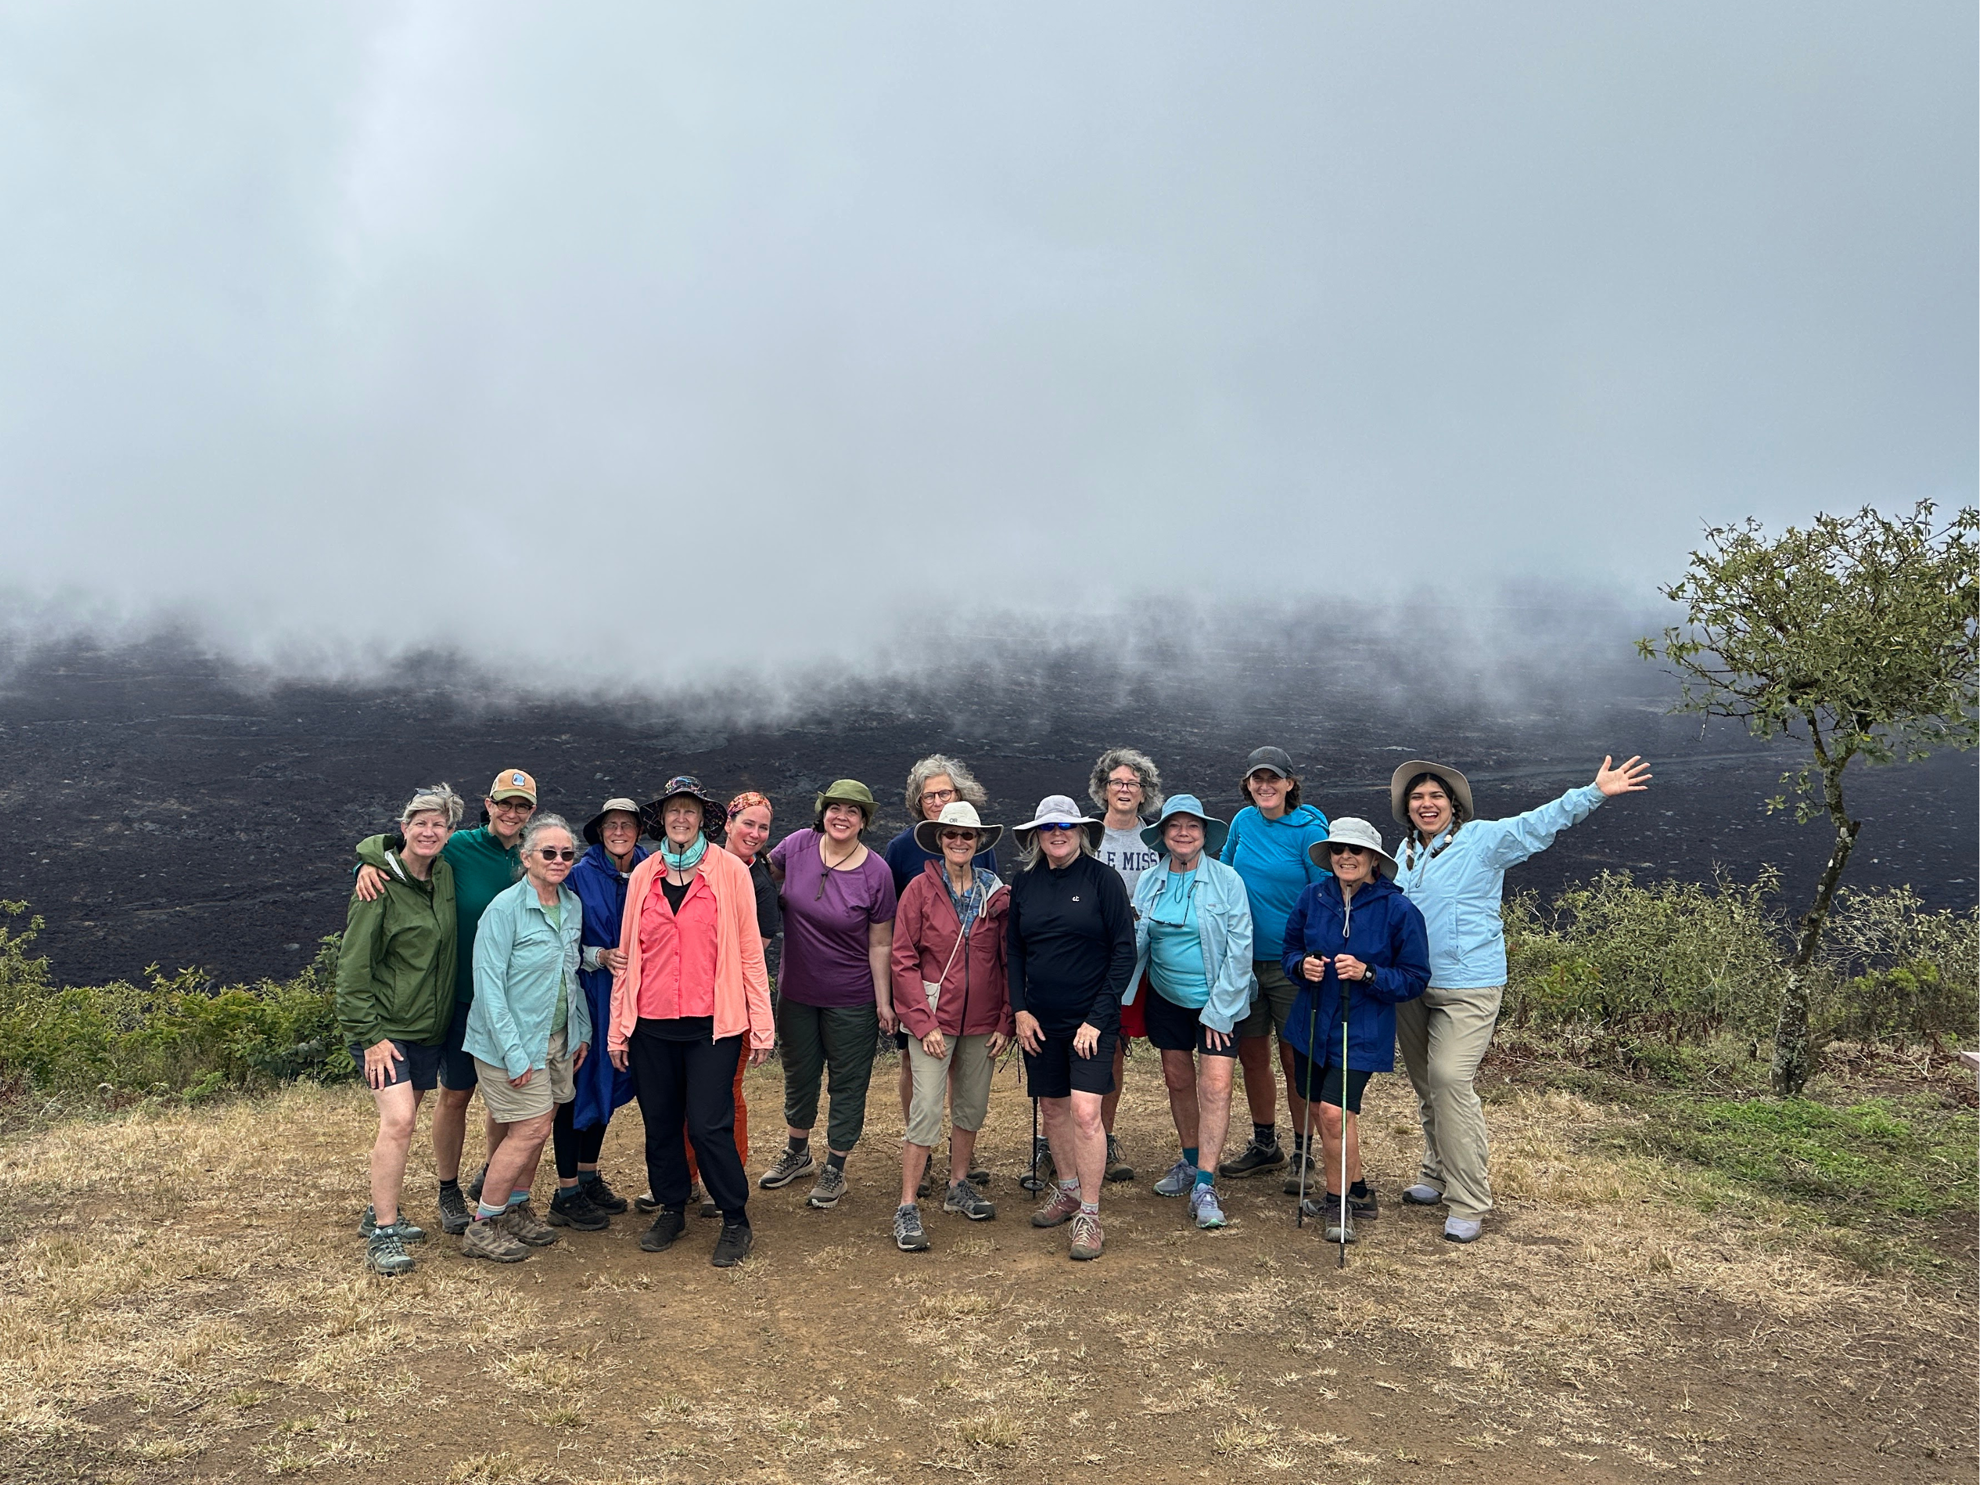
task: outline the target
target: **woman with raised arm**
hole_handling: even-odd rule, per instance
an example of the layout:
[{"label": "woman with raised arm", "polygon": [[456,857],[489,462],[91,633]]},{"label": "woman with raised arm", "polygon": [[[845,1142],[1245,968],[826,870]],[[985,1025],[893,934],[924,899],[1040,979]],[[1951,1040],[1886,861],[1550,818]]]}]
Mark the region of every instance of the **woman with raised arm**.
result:
[{"label": "woman with raised arm", "polygon": [[1495,822],[1474,819],[1470,782],[1455,767],[1417,759],[1397,767],[1391,782],[1392,813],[1405,828],[1396,883],[1422,911],[1428,926],[1432,978],[1424,996],[1398,1011],[1398,1044],[1417,1095],[1425,1148],[1419,1180],[1403,1192],[1403,1201],[1417,1205],[1447,1204],[1446,1238],[1464,1244],[1476,1239],[1492,1206],[1485,1121],[1473,1081],[1496,1024],[1506,978],[1506,958],[1501,911],[1504,871],[1550,846],[1560,831],[1584,819],[1608,797],[1648,789],[1649,769],[1637,756],[1617,767],[1605,756],[1593,782],[1524,814]]}]

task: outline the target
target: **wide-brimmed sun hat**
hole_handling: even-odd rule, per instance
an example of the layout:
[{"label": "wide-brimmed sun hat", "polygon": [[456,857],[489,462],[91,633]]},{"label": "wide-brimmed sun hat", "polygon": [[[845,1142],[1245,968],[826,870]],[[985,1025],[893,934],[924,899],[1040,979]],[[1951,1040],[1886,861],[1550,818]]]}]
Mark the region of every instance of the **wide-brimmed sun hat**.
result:
[{"label": "wide-brimmed sun hat", "polygon": [[1402,764],[1393,772],[1391,784],[1392,815],[1400,824],[1410,825],[1405,794],[1411,780],[1423,774],[1431,774],[1443,782],[1446,792],[1458,804],[1465,819],[1475,818],[1471,788],[1465,775],[1450,766],[1427,760],[1416,759]]},{"label": "wide-brimmed sun hat", "polygon": [[835,802],[853,805],[861,810],[865,826],[870,829],[877,811],[877,803],[870,789],[859,780],[841,779],[833,782],[817,794],[815,801],[815,817],[821,828],[824,814],[828,805]]},{"label": "wide-brimmed sun hat", "polygon": [[642,812],[642,818],[649,835],[656,840],[665,838],[664,807],[671,800],[682,797],[692,797],[702,804],[702,834],[712,843],[718,843],[726,832],[726,806],[693,775],[679,775],[669,779],[656,797],[647,804]]},{"label": "wide-brimmed sun hat", "polygon": [[1022,845],[1028,845],[1039,827],[1050,824],[1079,826],[1085,830],[1090,844],[1097,851],[1105,836],[1104,822],[1082,815],[1072,797],[1063,795],[1053,795],[1042,798],[1032,819],[1022,824],[1011,827],[1013,836]]},{"label": "wide-brimmed sun hat", "polygon": [[644,824],[640,806],[630,798],[616,797],[606,800],[595,815],[587,821],[581,832],[584,839],[591,844],[600,844],[602,840],[602,827],[606,815],[615,812],[629,813],[634,817],[636,830]]},{"label": "wide-brimmed sun hat", "polygon": [[1308,856],[1318,867],[1329,868],[1328,847],[1333,844],[1360,846],[1373,853],[1377,860],[1377,869],[1380,874],[1392,878],[1397,874],[1397,861],[1386,852],[1379,831],[1368,821],[1353,817],[1344,817],[1331,821],[1329,835],[1325,841],[1314,843],[1308,847]]},{"label": "wide-brimmed sun hat", "polygon": [[992,849],[1004,834],[1004,826],[983,824],[973,804],[958,800],[944,806],[936,820],[925,820],[914,826],[913,839],[921,849],[934,855],[941,855],[940,832],[946,828],[966,828],[978,833],[976,853]]},{"label": "wide-brimmed sun hat", "polygon": [[1198,798],[1192,794],[1185,793],[1170,796],[1166,801],[1156,822],[1140,831],[1142,842],[1164,857],[1169,851],[1164,839],[1164,826],[1174,815],[1187,815],[1201,821],[1205,835],[1203,851],[1214,857],[1220,853],[1228,833],[1228,822],[1209,815]]}]

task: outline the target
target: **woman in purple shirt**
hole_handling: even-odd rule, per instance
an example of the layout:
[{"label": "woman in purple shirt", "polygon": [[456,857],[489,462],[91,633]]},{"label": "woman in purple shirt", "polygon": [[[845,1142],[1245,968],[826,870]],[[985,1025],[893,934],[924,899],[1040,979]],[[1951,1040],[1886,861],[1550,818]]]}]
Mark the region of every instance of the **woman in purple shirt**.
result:
[{"label": "woman in purple shirt", "polygon": [[838,780],[817,796],[815,826],[786,837],[769,854],[770,869],[779,883],[785,934],[777,1018],[785,1077],[786,1148],[758,1183],[766,1190],[784,1187],[816,1167],[808,1146],[818,1113],[822,1073],[829,1067],[831,1095],[827,1126],[828,1156],[806,1201],[815,1209],[832,1209],[845,1192],[844,1162],[862,1133],[868,1087],[879,1035],[896,1029],[889,964],[897,895],[891,869],[859,839],[871,825],[877,806],[869,788],[856,780]]}]

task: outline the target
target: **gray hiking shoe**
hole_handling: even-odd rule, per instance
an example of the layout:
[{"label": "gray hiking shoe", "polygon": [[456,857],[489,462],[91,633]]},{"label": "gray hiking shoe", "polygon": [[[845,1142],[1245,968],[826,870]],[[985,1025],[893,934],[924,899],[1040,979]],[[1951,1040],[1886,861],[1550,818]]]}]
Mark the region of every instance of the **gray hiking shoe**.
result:
[{"label": "gray hiking shoe", "polygon": [[438,1191],[438,1202],[442,1232],[457,1236],[465,1233],[472,1219],[466,1200],[460,1187],[457,1183],[450,1187],[443,1186]]},{"label": "gray hiking shoe", "polygon": [[828,1164],[819,1168],[815,1183],[806,1200],[807,1206],[820,1210],[831,1210],[846,1192],[847,1182],[841,1169]]},{"label": "gray hiking shoe", "polygon": [[1283,1194],[1297,1196],[1301,1194],[1304,1185],[1310,1184],[1315,1168],[1309,1154],[1296,1148],[1287,1162],[1285,1178],[1282,1188]]},{"label": "gray hiking shoe", "polygon": [[893,1220],[893,1233],[897,1248],[904,1252],[927,1251],[932,1246],[922,1223],[918,1204],[898,1207]]},{"label": "gray hiking shoe", "polygon": [[1126,1160],[1117,1137],[1109,1133],[1106,1139],[1105,1180],[1109,1182],[1122,1182],[1133,1181],[1135,1174],[1134,1167]]},{"label": "gray hiking shoe", "polygon": [[814,1169],[814,1162],[809,1150],[793,1151],[787,1147],[780,1153],[770,1169],[759,1178],[759,1188],[764,1189],[778,1189],[787,1186]]},{"label": "gray hiking shoe", "polygon": [[1104,1244],[1102,1229],[1098,1215],[1083,1210],[1078,1211],[1072,1220],[1070,1256],[1074,1261],[1086,1261],[1095,1259],[1102,1255]]},{"label": "gray hiking shoe", "polygon": [[1190,1194],[1189,1205],[1197,1227],[1204,1230],[1226,1227],[1228,1220],[1218,1198],[1216,1188],[1211,1185],[1196,1185]]},{"label": "gray hiking shoe", "polygon": [[925,1168],[917,1188],[917,1197],[924,1200],[934,1193],[934,1175],[932,1159]]},{"label": "gray hiking shoe", "polygon": [[471,1221],[468,1229],[462,1237],[461,1250],[465,1257],[480,1258],[502,1263],[520,1262],[528,1256],[529,1249],[509,1233],[501,1224],[502,1218]]},{"label": "gray hiking shoe", "polygon": [[1353,1223],[1353,1215],[1351,1207],[1344,1222],[1342,1214],[1342,1202],[1339,1194],[1326,1194],[1321,1203],[1323,1219],[1325,1223],[1325,1240],[1334,1243],[1352,1243],[1356,1241]]},{"label": "gray hiking shoe", "polygon": [[1443,1203],[1443,1193],[1433,1186],[1419,1182],[1403,1189],[1402,1198],[1404,1204],[1422,1206],[1433,1206]]},{"label": "gray hiking shoe", "polygon": [[943,1211],[958,1213],[973,1221],[982,1221],[994,1219],[996,1215],[996,1206],[981,1195],[970,1181],[966,1180],[949,1185],[943,1204]]},{"label": "gray hiking shoe", "polygon": [[1467,1244],[1476,1240],[1482,1232],[1482,1221],[1450,1216],[1445,1223],[1443,1235],[1449,1241]]},{"label": "gray hiking shoe", "polygon": [[[409,1244],[422,1242],[427,1239],[427,1232],[411,1222],[401,1210],[393,1225],[401,1242]],[[359,1225],[360,1235],[369,1238],[377,1227],[373,1206],[367,1205]]]},{"label": "gray hiking shoe", "polygon": [[1255,1138],[1250,1141],[1242,1154],[1234,1160],[1219,1163],[1218,1170],[1220,1177],[1244,1178],[1265,1171],[1277,1169],[1286,1164],[1287,1157],[1278,1142],[1262,1143]]},{"label": "gray hiking shoe", "polygon": [[558,1234],[548,1225],[537,1218],[528,1200],[509,1209],[494,1221],[501,1223],[505,1231],[519,1241],[531,1247],[547,1247],[558,1242]]},{"label": "gray hiking shoe", "polygon": [[386,1276],[397,1276],[415,1268],[414,1259],[406,1252],[405,1243],[396,1224],[375,1228],[367,1235],[365,1265],[369,1271]]},{"label": "gray hiking shoe", "polygon": [[1162,1178],[1158,1179],[1153,1188],[1155,1195],[1166,1197],[1177,1197],[1189,1194],[1195,1183],[1197,1168],[1180,1158]]}]

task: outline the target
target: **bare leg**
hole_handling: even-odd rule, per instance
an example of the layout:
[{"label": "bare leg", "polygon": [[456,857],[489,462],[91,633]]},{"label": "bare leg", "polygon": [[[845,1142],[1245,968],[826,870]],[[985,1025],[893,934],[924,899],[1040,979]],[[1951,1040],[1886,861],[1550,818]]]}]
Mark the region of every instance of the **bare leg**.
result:
[{"label": "bare leg", "polygon": [[[1341,1108],[1329,1103],[1319,1102],[1315,1104],[1316,1122],[1320,1135],[1319,1170],[1324,1179],[1323,1190],[1330,1195],[1340,1195],[1343,1120]],[[1352,1163],[1350,1169],[1350,1180],[1354,1179]]]},{"label": "bare leg", "polygon": [[1106,1134],[1102,1120],[1103,1095],[1075,1091],[1070,1097],[1071,1151],[1079,1178],[1081,1199],[1084,1204],[1097,1206],[1103,1186],[1106,1156]]},{"label": "bare leg", "polygon": [[542,1150],[552,1127],[554,1113],[546,1113],[536,1118],[501,1126],[503,1137],[492,1154],[483,1190],[482,1201],[489,1206],[505,1204],[514,1191],[528,1189],[533,1183]]},{"label": "bare leg", "polygon": [[1358,1126],[1358,1115],[1351,1112],[1346,1115],[1347,1158],[1348,1178],[1351,1185],[1364,1180],[1361,1159]]},{"label": "bare leg", "polygon": [[1196,1072],[1192,1056],[1189,1052],[1163,1049],[1161,1053],[1162,1068],[1173,1119],[1182,1145],[1185,1149],[1198,1146],[1198,1101]]},{"label": "bare leg", "polygon": [[1123,1088],[1127,1038],[1123,1035],[1117,1038],[1113,1072],[1113,1090],[1103,1097],[1102,1118],[1105,1137],[1114,1133],[1117,1112]]},{"label": "bare leg", "polygon": [[[1294,1051],[1290,1045],[1281,1040],[1279,1044],[1280,1060],[1287,1094],[1290,1125],[1295,1131],[1304,1128],[1305,1115],[1305,1099],[1298,1094],[1294,1062]],[[1251,1077],[1247,1072],[1247,1085]]]},{"label": "bare leg", "polygon": [[431,1130],[437,1175],[442,1180],[458,1180],[465,1135],[467,1110],[474,1090],[459,1090],[443,1087],[438,1089]]},{"label": "bare leg", "polygon": [[1216,1055],[1203,1055],[1196,1071],[1196,1101],[1195,1121],[1200,1131],[1199,1169],[1214,1173],[1219,1164],[1230,1121],[1231,1086],[1235,1059]]},{"label": "bare leg", "polygon": [[1276,1080],[1271,1069],[1271,1038],[1269,1034],[1238,1039],[1238,1060],[1243,1066],[1247,1101],[1253,1123],[1262,1125],[1275,1123],[1277,1096]]},{"label": "bare leg", "polygon": [[421,1094],[406,1082],[400,1082],[383,1089],[373,1090],[379,1114],[379,1130],[371,1153],[370,1168],[372,1205],[376,1224],[382,1227],[397,1222],[400,1195]]},{"label": "bare leg", "polygon": [[951,1126],[949,1184],[953,1185],[967,1180],[973,1160],[977,1131],[967,1130]]},{"label": "bare leg", "polygon": [[917,1204],[919,1185],[928,1166],[932,1147],[919,1145],[904,1141],[902,1148],[902,1181],[900,1205],[904,1206]]}]

